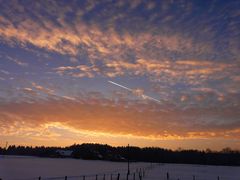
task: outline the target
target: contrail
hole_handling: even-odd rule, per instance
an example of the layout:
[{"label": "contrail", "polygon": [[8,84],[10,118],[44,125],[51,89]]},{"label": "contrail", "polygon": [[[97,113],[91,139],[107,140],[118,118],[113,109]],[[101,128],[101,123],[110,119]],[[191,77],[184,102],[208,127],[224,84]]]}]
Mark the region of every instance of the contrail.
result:
[{"label": "contrail", "polygon": [[[131,89],[125,86],[124,86],[112,81],[107,81],[110,83],[114,85],[118,86],[127,90],[133,93],[134,94],[136,94],[134,89]],[[139,95],[144,99],[147,99],[152,100],[156,102],[161,103],[161,101],[159,101],[159,100],[149,96],[143,94]]]},{"label": "contrail", "polygon": [[161,101],[159,101],[159,100],[152,97],[146,95],[142,95],[143,98],[149,99],[159,103],[161,103]]},{"label": "contrail", "polygon": [[108,82],[118,86],[127,90],[133,92],[133,89],[131,89],[119,84],[112,81],[108,81]]}]

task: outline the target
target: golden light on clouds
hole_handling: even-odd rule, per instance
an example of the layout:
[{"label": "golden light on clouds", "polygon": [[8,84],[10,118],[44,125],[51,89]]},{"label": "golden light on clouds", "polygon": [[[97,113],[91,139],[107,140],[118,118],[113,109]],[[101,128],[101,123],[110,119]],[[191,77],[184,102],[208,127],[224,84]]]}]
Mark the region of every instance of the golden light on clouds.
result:
[{"label": "golden light on clouds", "polygon": [[[207,8],[195,2],[147,1],[140,0],[111,2],[106,1],[37,1],[29,2],[12,0],[1,3],[0,27],[0,133],[2,140],[18,144],[55,145],[68,145],[74,143],[90,142],[107,143],[115,145],[135,144],[141,146],[162,146],[172,148],[184,147],[195,148],[208,148],[239,147],[240,111],[240,89],[239,42],[238,13],[239,9],[238,2],[227,2],[229,6],[222,6],[220,2],[206,2]],[[108,82],[116,82],[132,90],[131,91],[113,85]],[[196,12],[200,13],[197,17]]]}]

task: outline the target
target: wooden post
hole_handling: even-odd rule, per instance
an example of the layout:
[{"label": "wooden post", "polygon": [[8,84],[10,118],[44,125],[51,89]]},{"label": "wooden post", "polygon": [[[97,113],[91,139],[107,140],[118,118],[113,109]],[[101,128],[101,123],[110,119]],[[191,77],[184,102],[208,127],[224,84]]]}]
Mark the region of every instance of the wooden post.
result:
[{"label": "wooden post", "polygon": [[140,171],[139,175],[139,179],[142,180],[142,175]]},{"label": "wooden post", "polygon": [[112,173],[110,176],[110,180],[112,180]]},{"label": "wooden post", "polygon": [[220,177],[218,175],[217,180],[220,180]]},{"label": "wooden post", "polygon": [[121,179],[120,178],[120,174],[118,172],[117,180]]},{"label": "wooden post", "polygon": [[193,175],[193,180],[195,180],[195,175]]},{"label": "wooden post", "polygon": [[129,174],[127,172],[127,175],[126,180],[128,180]]},{"label": "wooden post", "polygon": [[167,171],[167,180],[169,180],[169,173]]},{"label": "wooden post", "polygon": [[[38,180],[41,180],[41,176],[40,177],[39,175]],[[1,179],[0,178],[0,180],[1,180]]]},{"label": "wooden post", "polygon": [[143,177],[145,177],[145,169],[143,169]]},{"label": "wooden post", "polygon": [[83,176],[83,180],[85,180],[85,176]]},{"label": "wooden post", "polygon": [[133,180],[135,180],[135,173],[133,173]]},{"label": "wooden post", "polygon": [[96,180],[98,179],[98,175],[96,175]]},{"label": "wooden post", "polygon": [[103,180],[105,180],[105,173],[103,176]]},{"label": "wooden post", "polygon": [[67,176],[65,176],[65,180],[67,180]]}]

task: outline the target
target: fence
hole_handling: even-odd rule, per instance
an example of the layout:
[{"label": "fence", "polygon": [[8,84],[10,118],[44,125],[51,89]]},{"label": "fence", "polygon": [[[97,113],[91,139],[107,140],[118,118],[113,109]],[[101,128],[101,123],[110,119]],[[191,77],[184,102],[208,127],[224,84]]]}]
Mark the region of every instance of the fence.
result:
[{"label": "fence", "polygon": [[[42,176],[25,179],[27,178],[17,179],[15,180],[143,180],[148,175],[149,170],[150,170],[160,165],[165,165],[163,164],[151,164],[151,165],[144,167],[139,167],[133,170],[134,169],[131,170],[129,174],[128,174],[126,169],[102,173],[93,174],[89,174],[76,176],[69,176],[49,177],[42,177]],[[195,175],[189,176],[184,178],[184,177],[179,178],[172,174],[168,171],[164,171],[160,173],[163,175],[159,178],[159,173],[157,177],[151,177],[151,179],[156,180],[162,179],[167,180],[187,180],[185,179],[192,180],[197,180],[200,178]],[[230,178],[217,176],[210,178],[213,180],[232,179]],[[0,178],[0,180],[5,180],[3,179]]]},{"label": "fence", "polygon": [[[171,177],[170,179],[170,173],[168,172],[167,171],[166,176],[164,179],[169,180],[184,180],[184,178],[173,178]],[[196,176],[194,175],[192,175],[192,180],[197,180]],[[214,180],[220,180],[220,176],[215,177],[217,178],[211,179]],[[189,177],[188,179],[190,179]],[[230,179],[230,178],[229,177],[229,179]]]},{"label": "fence", "polygon": [[128,173],[126,169],[122,170],[115,171],[102,173],[94,174],[90,174],[74,176],[68,176],[50,177],[43,177],[41,176],[33,178],[23,179],[17,179],[20,180],[141,180],[145,177],[149,170],[150,170],[156,166],[158,164],[151,164],[151,165],[144,167],[140,167],[130,171],[130,173]]}]

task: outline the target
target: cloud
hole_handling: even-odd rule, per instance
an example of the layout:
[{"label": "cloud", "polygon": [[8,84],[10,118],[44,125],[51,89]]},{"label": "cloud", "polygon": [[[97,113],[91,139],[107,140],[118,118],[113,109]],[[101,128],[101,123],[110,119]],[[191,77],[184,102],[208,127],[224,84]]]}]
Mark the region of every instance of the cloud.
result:
[{"label": "cloud", "polygon": [[[165,32],[162,26],[155,24],[145,24],[146,20],[141,15],[139,24],[147,25],[148,30],[138,31],[124,25],[122,29],[117,28],[118,19],[113,19],[116,17],[128,16],[130,22],[138,22],[126,12],[122,12],[120,7],[126,6],[129,2],[117,3],[114,7],[112,3],[106,4],[105,8],[115,8],[115,14],[110,11],[106,14],[103,8],[95,12],[98,3],[83,3],[84,8],[80,8],[76,11],[72,3],[68,4],[64,9],[58,2],[45,2],[50,4],[52,8],[46,8],[47,16],[41,14],[38,8],[44,6],[44,3],[40,3],[32,4],[32,9],[25,7],[24,3],[14,2],[14,7],[17,12],[21,10],[22,14],[16,19],[9,14],[10,17],[1,16],[0,21],[1,22],[0,33],[1,38],[4,42],[18,45],[24,47],[32,45],[45,50],[58,53],[64,55],[69,55],[70,64],[54,68],[60,75],[69,75],[75,77],[85,77],[92,78],[100,75],[114,78],[114,77],[130,75],[135,76],[147,75],[151,81],[175,83],[181,81],[193,85],[201,85],[205,82],[210,80],[220,78],[224,79],[230,75],[232,70],[235,72],[239,71],[239,67],[234,66],[235,62],[231,63],[226,63],[221,57],[217,56],[219,60],[212,60],[216,53],[215,49],[215,45],[213,41],[208,41],[204,38],[198,41],[189,29],[190,35],[186,35],[182,29],[178,31],[169,30]],[[144,4],[150,9],[159,7],[163,8],[163,12],[168,11],[172,3],[158,3],[151,2]],[[144,2],[138,1],[132,1],[129,7],[131,12]],[[90,11],[94,12],[100,16],[90,17],[88,22],[85,18]],[[107,21],[99,24],[98,17],[106,17]],[[30,18],[26,9],[33,13],[38,19]],[[74,17],[74,21],[68,21],[68,13],[72,13]],[[193,7],[193,3],[187,3],[188,10],[191,12]],[[10,11],[8,4],[4,11]],[[171,22],[165,26],[171,28]],[[72,62],[77,63],[72,67]],[[162,17],[161,12],[157,16]],[[172,16],[177,16],[173,12]],[[58,17],[57,19],[52,17]]]},{"label": "cloud", "polygon": [[11,73],[5,70],[0,70],[0,72],[6,75],[9,75]]},{"label": "cloud", "polygon": [[[216,2],[210,2],[208,9],[194,2],[147,1],[134,0],[132,1],[119,1],[115,3],[108,1],[65,2],[61,1],[40,1],[36,2],[10,1],[1,4],[0,27],[0,39],[2,47],[0,54],[0,59],[7,63],[1,63],[0,119],[2,134],[23,137],[28,136],[40,140],[49,137],[56,141],[61,135],[60,131],[67,133],[71,132],[75,135],[84,131],[85,134],[104,133],[153,139],[174,139],[215,138],[238,139],[239,127],[239,71],[239,50],[237,18],[238,14],[238,3],[229,1],[227,6],[220,5]],[[162,104],[158,104],[141,98],[132,97],[126,92],[116,90],[97,84],[116,79],[119,83],[123,82],[136,89],[134,94],[147,98],[142,94],[148,94],[161,100]],[[92,92],[92,88],[101,89],[102,93]],[[194,12],[202,12],[201,16],[195,16]],[[220,12],[229,12],[227,18]],[[19,127],[19,131],[13,132]],[[17,53],[16,57],[12,52]]]},{"label": "cloud", "polygon": [[28,63],[20,61],[19,59],[13,57],[7,56],[6,57],[7,59],[15,63],[20,66],[24,67],[28,66]]},{"label": "cloud", "polygon": [[[202,77],[202,80],[212,78],[220,72],[223,76],[228,76],[232,67],[233,66],[223,63],[214,63],[210,61],[192,60],[182,60],[173,62],[169,60],[161,60],[141,59],[137,59],[135,62],[131,62],[119,60],[107,62],[99,67],[97,66],[88,66],[84,65],[74,66],[63,66],[55,68],[56,72],[59,74],[66,74],[71,75],[77,77],[78,73],[76,70],[80,72],[80,77],[94,77],[100,75],[112,78],[118,76],[126,76],[130,75],[135,76],[141,76],[145,75],[150,77],[156,81],[162,81],[162,76],[165,76],[169,77],[169,80],[176,79],[180,77],[185,78],[187,82],[192,83],[190,82],[196,80]],[[224,72],[227,74],[222,74]]]},{"label": "cloud", "polygon": [[154,2],[150,2],[148,3],[147,3],[146,7],[149,11],[150,10],[154,9],[156,5],[155,4]]},{"label": "cloud", "polygon": [[[202,106],[211,105],[215,105],[221,101],[227,104],[231,101],[236,101],[231,98],[227,98],[230,92],[238,92],[239,86],[237,86],[235,82],[236,78],[231,78],[233,72],[237,72],[237,68],[231,64],[229,64],[222,62],[217,63],[207,60],[176,60],[178,61],[164,60],[138,59],[133,62],[118,60],[104,63],[100,65],[93,65],[89,66],[85,65],[71,66],[61,66],[54,69],[58,74],[81,78],[86,77],[90,78],[101,77],[114,78],[118,77],[147,78],[151,85],[150,90],[156,93],[161,99],[175,104],[179,103],[178,99],[183,101],[180,102],[185,102],[184,107],[191,106]],[[182,84],[183,88],[178,91],[174,89],[178,84]],[[216,87],[213,86],[213,82],[218,82]]]},{"label": "cloud", "polygon": [[54,90],[44,87],[39,85],[34,82],[32,82],[32,86],[37,90],[43,92],[47,94],[54,94]]},{"label": "cloud", "polygon": [[[107,11],[103,8],[98,11],[97,14],[96,19],[91,19],[87,23],[84,17],[88,15],[89,11],[93,10],[97,6],[97,2],[92,3],[87,2],[85,6],[74,11],[74,4],[70,3],[63,8],[60,3],[56,2],[35,3],[31,4],[32,8],[28,7],[24,3],[16,2],[9,5],[7,4],[3,11],[9,16],[0,16],[0,22],[2,25],[0,28],[0,36],[4,42],[23,46],[33,45],[37,47],[63,54],[68,54],[74,56],[79,56],[84,53],[91,60],[102,59],[113,60],[120,59],[127,60],[126,54],[132,51],[137,58],[142,58],[146,59],[146,55],[156,58],[165,51],[180,53],[192,52],[196,53],[200,48],[207,52],[208,52],[213,48],[208,44],[194,41],[193,37],[187,36],[180,32],[168,33],[164,33],[153,24],[148,27],[148,31],[138,31],[132,32],[133,30],[124,25],[124,31],[120,31],[115,27],[119,19],[115,17],[121,17],[128,16],[129,21],[135,21],[135,17],[130,16],[127,12],[122,12],[121,8],[113,6],[114,4],[108,3],[105,8],[116,8],[115,14],[111,11]],[[10,6],[15,8],[17,14],[21,6],[22,7],[18,17],[12,17],[10,11],[11,11]],[[130,3],[130,9],[133,9],[143,2],[139,1],[134,1]],[[145,4],[148,10],[152,9],[157,5],[153,2],[149,2]],[[146,21],[143,17],[139,17],[138,24],[144,26]],[[68,22],[68,13],[71,13],[75,17],[73,22]],[[98,17],[102,17],[107,18],[107,22],[103,21],[103,24],[99,24]],[[44,16],[39,9],[46,6],[45,10],[48,15]],[[29,12],[35,15],[35,17],[29,17]],[[122,2],[126,6],[129,2]]]},{"label": "cloud", "polygon": [[[159,139],[172,138],[176,137],[181,139],[188,138],[216,138],[237,139],[240,137],[236,136],[240,128],[238,120],[240,116],[239,112],[239,107],[225,107],[221,108],[215,107],[207,109],[203,108],[198,109],[190,108],[185,110],[175,109],[166,112],[160,110],[165,106],[157,105],[150,101],[146,104],[137,101],[129,102],[120,98],[115,101],[108,99],[101,95],[94,93],[92,96],[87,96],[87,99],[81,98],[73,99],[69,100],[59,99],[58,100],[50,99],[39,102],[34,102],[30,103],[26,102],[1,104],[0,108],[1,120],[1,126],[4,130],[4,134],[12,133],[13,126],[20,126],[19,131],[27,132],[32,127],[42,127],[50,123],[59,123],[64,126],[73,128],[79,131],[86,131],[100,133],[111,133],[117,135],[129,135],[144,137]],[[233,119],[225,122],[224,118]],[[23,125],[26,127],[24,131]]]},{"label": "cloud", "polygon": [[[206,19],[194,18],[191,13],[198,10],[199,7],[194,3],[188,2],[189,3],[175,2],[178,11],[171,12],[174,3],[168,2],[153,2],[155,1],[144,2],[136,0],[131,2],[125,1],[117,3],[105,2],[86,2],[80,3],[70,2],[62,4],[56,1],[52,2],[38,2],[27,4],[24,2],[13,2],[5,3],[2,8],[5,16],[1,16],[0,21],[2,25],[0,29],[0,34],[3,40],[13,43],[15,40],[22,45],[31,44],[38,47],[64,54],[78,55],[82,51],[86,51],[91,58],[103,57],[110,54],[117,54],[121,55],[125,54],[127,48],[133,49],[137,54],[142,56],[149,51],[155,53],[165,51],[162,55],[169,51],[199,55],[206,54],[212,54],[215,50],[215,40],[211,39],[217,34],[214,24],[210,22],[215,21],[218,23],[225,20],[222,15],[216,14]],[[228,49],[234,56],[239,43],[232,38],[227,39],[221,37],[224,41],[228,41],[230,45]],[[236,35],[236,26],[235,21],[227,22],[229,26],[226,31]],[[235,17],[237,13],[233,7],[229,13]],[[145,7],[142,11],[146,13],[139,14],[141,7]],[[231,2],[228,7],[237,5]],[[201,42],[195,35],[201,36]],[[13,16],[12,9],[18,16]],[[162,9],[157,12],[154,9]],[[155,19],[155,21],[149,21],[149,19]],[[208,42],[207,37],[212,40]],[[40,10],[44,8],[44,13]],[[142,59],[147,57],[138,57]],[[34,15],[30,17],[30,13]]]},{"label": "cloud", "polygon": [[[182,37],[178,34],[172,35],[161,35],[159,34],[155,35],[150,32],[148,34],[147,32],[134,35],[127,32],[120,34],[115,30],[111,29],[103,31],[95,25],[88,25],[85,23],[80,21],[70,26],[66,22],[60,27],[49,21],[41,20],[45,26],[43,26],[35,21],[30,19],[25,20],[17,26],[3,17],[1,17],[1,23],[6,25],[0,27],[0,36],[7,42],[13,42],[15,41],[24,46],[30,43],[35,46],[63,54],[68,54],[76,56],[83,51],[85,51],[90,59],[105,58],[112,59],[113,54],[119,58],[123,57],[127,50],[130,49],[134,51],[137,56],[141,56],[143,51],[150,49],[163,49],[171,51],[181,52],[185,50],[189,50],[193,47],[191,39]],[[37,33],[35,33],[35,29],[39,29]]]}]

